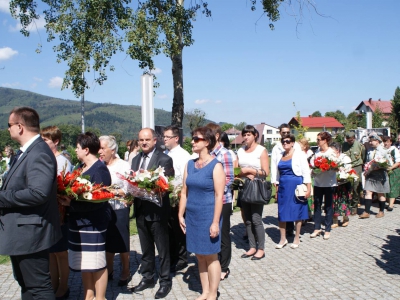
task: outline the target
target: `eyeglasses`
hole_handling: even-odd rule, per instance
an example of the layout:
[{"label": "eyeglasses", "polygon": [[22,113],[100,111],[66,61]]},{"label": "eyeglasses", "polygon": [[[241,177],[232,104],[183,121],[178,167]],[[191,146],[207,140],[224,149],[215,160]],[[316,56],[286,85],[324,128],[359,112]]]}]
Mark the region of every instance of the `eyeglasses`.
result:
[{"label": "eyeglasses", "polygon": [[317,142],[319,142],[325,139],[317,139]]},{"label": "eyeglasses", "polygon": [[196,143],[200,141],[207,141],[203,138],[201,138],[197,136],[193,136],[192,139],[192,141]]},{"label": "eyeglasses", "polygon": [[10,128],[15,125],[19,125],[21,123],[8,123],[8,128]]},{"label": "eyeglasses", "polygon": [[283,139],[282,144],[290,144],[291,142],[291,140],[284,140]]},{"label": "eyeglasses", "polygon": [[163,139],[168,139],[168,140],[177,136],[163,136]]},{"label": "eyeglasses", "polygon": [[281,134],[284,135],[289,135],[290,133],[290,131],[282,131]]}]

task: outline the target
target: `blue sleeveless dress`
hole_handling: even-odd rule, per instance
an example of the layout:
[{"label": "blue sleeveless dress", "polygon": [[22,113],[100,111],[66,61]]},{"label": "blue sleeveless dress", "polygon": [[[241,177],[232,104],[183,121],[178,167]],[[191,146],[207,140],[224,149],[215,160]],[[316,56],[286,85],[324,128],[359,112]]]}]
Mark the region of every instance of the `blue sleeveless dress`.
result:
[{"label": "blue sleeveless dress", "polygon": [[304,220],[309,218],[308,213],[308,201],[303,202],[298,200],[295,195],[295,190],[297,185],[303,182],[302,176],[297,176],[293,173],[292,168],[292,159],[285,161],[281,160],[278,165],[278,169],[280,174],[278,194],[278,219],[280,222],[284,222]]},{"label": "blue sleeveless dress", "polygon": [[[213,171],[216,164],[220,162],[215,158],[204,167],[196,170],[194,160],[189,160],[187,167],[187,174],[186,183],[188,191],[185,220],[186,226],[186,235],[187,251],[198,254],[207,255],[219,253],[221,248],[221,240],[219,235],[215,238],[210,238],[210,228],[214,216],[215,202],[213,175]],[[222,224],[222,218],[220,221],[220,229]]]}]

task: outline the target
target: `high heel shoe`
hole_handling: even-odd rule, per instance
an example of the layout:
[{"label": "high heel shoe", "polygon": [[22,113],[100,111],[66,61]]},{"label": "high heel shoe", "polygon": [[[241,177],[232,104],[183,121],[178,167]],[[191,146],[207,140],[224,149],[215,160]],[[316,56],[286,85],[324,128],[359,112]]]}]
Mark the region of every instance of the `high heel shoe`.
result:
[{"label": "high heel shoe", "polygon": [[314,238],[318,236],[320,236],[322,231],[320,230],[315,230],[310,236],[310,238]]},{"label": "high heel shoe", "polygon": [[295,249],[299,247],[300,244],[298,244],[292,243],[290,246],[291,249]]},{"label": "high heel shoe", "polygon": [[288,244],[288,240],[284,240],[286,241],[282,244],[277,244],[275,245],[275,249],[281,249]]},{"label": "high heel shoe", "polygon": [[226,271],[224,276],[222,277],[224,278],[219,279],[222,281],[228,278],[228,277],[230,273],[230,269],[228,267],[227,271]]}]

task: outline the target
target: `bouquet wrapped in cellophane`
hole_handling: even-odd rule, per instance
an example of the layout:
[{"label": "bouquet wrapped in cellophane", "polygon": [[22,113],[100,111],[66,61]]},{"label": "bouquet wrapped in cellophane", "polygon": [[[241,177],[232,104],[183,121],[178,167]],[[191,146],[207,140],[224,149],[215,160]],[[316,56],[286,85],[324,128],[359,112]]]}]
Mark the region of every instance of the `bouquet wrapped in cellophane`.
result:
[{"label": "bouquet wrapped in cellophane", "polygon": [[142,200],[148,201],[153,203],[161,207],[162,205],[162,199],[165,193],[170,190],[170,185],[167,179],[164,174],[164,168],[160,166],[154,170],[148,170],[130,171],[129,174],[123,174],[117,173],[117,176],[121,179],[123,179],[126,184],[125,188],[127,193]]}]

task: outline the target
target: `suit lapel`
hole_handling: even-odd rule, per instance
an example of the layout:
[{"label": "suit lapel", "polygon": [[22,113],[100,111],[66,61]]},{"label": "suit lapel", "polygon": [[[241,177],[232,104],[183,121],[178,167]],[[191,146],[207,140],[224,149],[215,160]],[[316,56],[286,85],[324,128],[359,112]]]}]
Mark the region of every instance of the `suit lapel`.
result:
[{"label": "suit lapel", "polygon": [[25,159],[29,154],[29,153],[35,145],[37,145],[43,139],[40,137],[38,137],[28,148],[25,152],[22,153],[18,160],[18,161],[15,162],[12,167],[9,171],[7,175],[6,179],[2,187],[2,189],[5,189],[10,179],[14,173],[19,167]]},{"label": "suit lapel", "polygon": [[147,170],[149,170],[157,168],[159,166],[154,166],[158,160],[158,155],[159,153],[157,149],[156,149],[151,157],[151,158],[147,166]]}]

